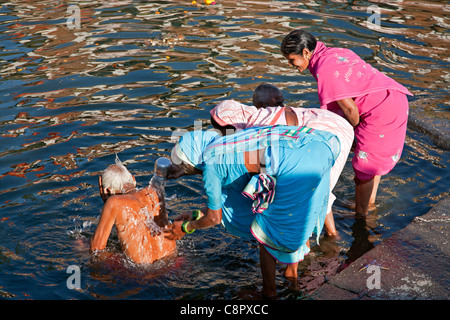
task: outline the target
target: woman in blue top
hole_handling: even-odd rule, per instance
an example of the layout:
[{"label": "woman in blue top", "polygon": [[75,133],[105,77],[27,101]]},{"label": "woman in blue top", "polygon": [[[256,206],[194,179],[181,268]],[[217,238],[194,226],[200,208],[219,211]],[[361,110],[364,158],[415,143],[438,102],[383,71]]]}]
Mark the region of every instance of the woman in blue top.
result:
[{"label": "woman in blue top", "polygon": [[184,217],[184,221],[175,221],[166,231],[166,236],[170,239],[179,239],[196,229],[206,228],[222,223],[228,231],[237,236],[248,238],[256,238],[260,244],[260,261],[263,279],[263,295],[276,296],[275,277],[276,260],[287,265],[285,276],[289,278],[297,278],[297,264],[309,252],[308,241],[314,230],[319,237],[323,226],[328,204],[330,170],[339,154],[340,145],[338,137],[330,133],[305,127],[273,126],[246,129],[231,135],[221,137],[217,133],[208,131],[193,131],[183,135],[172,151],[172,164],[168,178],[176,178],[188,174],[202,174],[205,191],[208,198],[206,213],[198,220]]}]

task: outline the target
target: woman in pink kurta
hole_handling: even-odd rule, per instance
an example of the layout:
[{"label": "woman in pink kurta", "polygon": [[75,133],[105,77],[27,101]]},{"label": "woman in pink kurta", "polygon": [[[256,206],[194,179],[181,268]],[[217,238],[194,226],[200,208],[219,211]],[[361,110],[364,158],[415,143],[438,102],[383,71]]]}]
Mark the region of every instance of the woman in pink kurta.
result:
[{"label": "woman in pink kurta", "polygon": [[[281,106],[261,108],[245,105],[233,100],[225,100],[218,104],[210,113],[213,121],[223,128],[232,125],[237,131],[256,126],[287,125],[306,126],[310,128],[326,131],[334,134],[340,139],[341,149],[339,155],[330,173],[330,193],[328,205],[327,218],[325,222],[325,229],[328,235],[337,235],[332,214],[332,204],[336,198],[332,192],[344,167],[350,151],[354,137],[353,130],[350,124],[343,118],[329,111],[315,108],[293,108]],[[295,116],[295,123],[289,123],[287,113],[292,111]]]},{"label": "woman in pink kurta", "polygon": [[286,36],[281,45],[281,51],[292,66],[296,67],[299,72],[309,69],[318,84],[318,92],[321,108],[332,111],[343,116],[354,126],[356,141],[356,146],[352,163],[355,174],[355,187],[356,213],[367,214],[370,207],[374,204],[380,176],[389,173],[400,159],[405,139],[408,114],[408,101],[406,95],[412,95],[407,89],[395,81],[363,61],[360,57],[350,50],[341,48],[328,48],[323,43],[318,41],[310,34],[302,30],[295,30]]}]

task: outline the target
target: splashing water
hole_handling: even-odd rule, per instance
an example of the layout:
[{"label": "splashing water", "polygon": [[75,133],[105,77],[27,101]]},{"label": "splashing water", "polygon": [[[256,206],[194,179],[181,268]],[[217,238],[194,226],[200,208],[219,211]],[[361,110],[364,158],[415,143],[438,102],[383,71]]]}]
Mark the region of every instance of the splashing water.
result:
[{"label": "splashing water", "polygon": [[78,218],[73,218],[72,221],[73,221],[75,226],[73,230],[67,230],[67,234],[72,237],[76,239],[77,239],[84,236],[83,234],[89,231],[95,222],[91,221],[84,221],[80,222],[81,218],[82,217],[76,217]]},{"label": "splashing water", "polygon": [[[162,260],[141,272],[123,256],[114,230],[106,248],[111,257],[105,260],[75,248],[75,242],[91,236],[103,204],[98,194],[97,178],[100,171],[112,163],[116,154],[121,154],[138,183],[148,185],[154,160],[169,155],[173,145],[171,133],[191,129],[195,121],[201,120],[204,131],[210,127],[210,110],[224,98],[250,104],[254,88],[262,82],[273,83],[283,90],[286,105],[310,108],[319,106],[316,81],[307,73],[299,74],[290,68],[279,50],[280,41],[291,29],[307,27],[316,37],[329,45],[350,48],[375,67],[407,87],[419,99],[428,99],[429,108],[444,116],[448,111],[449,64],[448,57],[448,3],[436,0],[424,2],[408,0],[376,3],[382,10],[379,30],[367,28],[367,4],[362,1],[238,1],[221,1],[215,6],[198,7],[167,1],[76,2],[81,10],[80,29],[67,29],[67,4],[54,5],[55,0],[27,1],[9,0],[0,7],[0,33],[2,52],[0,74],[0,299],[234,299],[246,297],[246,292],[258,289],[261,282],[257,244],[236,239],[221,226],[200,231],[177,242],[178,256],[186,259],[181,270]],[[377,211],[365,222],[353,219],[353,213],[337,202],[335,220],[341,239],[335,242],[321,239],[321,246],[312,246],[312,253],[299,268],[304,280],[317,279],[316,270],[346,259],[354,260],[428,210],[448,193],[449,154],[436,146],[427,135],[408,128],[404,151],[396,167],[380,184]],[[187,177],[168,182],[164,188],[168,207],[176,214],[204,206],[205,198],[201,177]],[[350,158],[334,191],[338,199],[347,200],[354,196]],[[68,265],[81,266],[82,291],[69,290],[65,283]],[[298,292],[281,291],[280,298],[298,298]],[[278,279],[280,288],[285,288],[284,280]]]},{"label": "splashing water", "polygon": [[141,211],[145,216],[146,218],[145,223],[144,221],[145,225],[150,231],[151,236],[157,236],[161,235],[162,231],[161,227],[158,226],[155,221],[153,212],[149,212],[147,208],[142,208]]}]

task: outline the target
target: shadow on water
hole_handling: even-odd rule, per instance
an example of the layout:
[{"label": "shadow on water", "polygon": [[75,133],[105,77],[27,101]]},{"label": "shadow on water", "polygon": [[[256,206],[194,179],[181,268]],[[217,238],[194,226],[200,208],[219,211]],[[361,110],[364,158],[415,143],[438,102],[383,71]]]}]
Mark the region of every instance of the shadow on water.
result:
[{"label": "shadow on water", "polygon": [[[102,205],[97,186],[97,177],[118,153],[141,187],[148,183],[156,158],[171,154],[173,132],[193,129],[195,121],[201,121],[203,129],[209,128],[209,111],[221,100],[232,99],[250,104],[253,89],[262,82],[274,83],[284,91],[286,104],[294,106],[318,107],[316,82],[309,74],[299,74],[289,67],[279,51],[280,40],[293,28],[307,28],[327,45],[349,47],[374,66],[408,87],[417,99],[431,100],[436,114],[448,112],[448,16],[449,6],[439,1],[404,1],[391,3],[352,1],[220,1],[211,6],[171,1],[133,1],[80,3],[80,26],[71,30],[67,22],[71,14],[66,3],[59,1],[13,1],[0,6],[0,188],[0,297],[14,299],[257,299],[261,284],[257,244],[233,237],[221,226],[198,232],[179,241],[177,254],[146,268],[133,265],[121,254],[116,236],[111,235],[106,256],[90,254],[87,244],[95,229]],[[398,166],[381,182],[377,209],[367,221],[357,219],[342,203],[351,200],[354,193],[350,157],[336,188],[335,218],[340,237],[336,239],[321,238],[320,245],[313,241],[312,252],[300,265],[298,284],[290,284],[282,277],[283,267],[279,266],[277,281],[281,299],[303,299],[335,273],[422,214],[448,193],[448,152],[439,148],[424,134],[408,129],[404,152]],[[203,206],[205,197],[200,177],[171,181],[166,189],[171,214]],[[81,271],[81,290],[69,290],[67,267],[77,265]],[[375,4],[380,10],[380,26],[376,29],[368,27],[368,6]]]}]

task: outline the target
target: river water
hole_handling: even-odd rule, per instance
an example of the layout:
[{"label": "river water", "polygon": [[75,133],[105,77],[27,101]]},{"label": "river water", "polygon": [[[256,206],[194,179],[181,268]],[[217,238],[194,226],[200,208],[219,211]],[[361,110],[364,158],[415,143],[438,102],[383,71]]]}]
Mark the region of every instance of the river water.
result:
[{"label": "river water", "polygon": [[[215,5],[193,4],[189,1],[12,1],[1,1],[0,19],[0,297],[7,299],[256,299],[261,288],[258,249],[255,242],[245,242],[232,236],[221,226],[197,232],[179,241],[177,254],[147,267],[134,266],[120,253],[117,236],[113,233],[108,244],[108,256],[93,256],[86,247],[95,229],[103,203],[98,193],[97,175],[118,156],[136,177],[139,187],[144,187],[150,179],[156,158],[170,155],[174,132],[193,129],[195,121],[201,121],[203,129],[209,128],[209,111],[220,101],[230,98],[250,104],[253,89],[262,82],[274,83],[283,90],[286,103],[291,106],[318,107],[317,86],[310,73],[301,74],[289,67],[279,51],[280,40],[293,28],[306,28],[327,45],[350,48],[371,64],[409,88],[415,96],[411,100],[426,100],[434,113],[448,115],[450,6],[443,1],[332,1],[219,1]],[[322,239],[319,245],[312,241],[312,252],[299,267],[298,290],[282,279],[280,265],[277,280],[280,299],[305,299],[328,278],[420,215],[448,194],[449,154],[435,145],[425,134],[409,129],[402,158],[394,170],[381,181],[377,209],[367,220],[359,220],[342,204],[353,197],[353,175],[349,159],[335,191],[338,198],[334,210],[340,238],[336,240]],[[170,215],[202,206],[206,200],[199,176],[169,182],[166,188]],[[69,289],[70,268],[79,268],[80,289]]]}]

